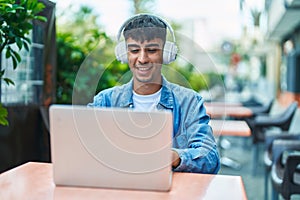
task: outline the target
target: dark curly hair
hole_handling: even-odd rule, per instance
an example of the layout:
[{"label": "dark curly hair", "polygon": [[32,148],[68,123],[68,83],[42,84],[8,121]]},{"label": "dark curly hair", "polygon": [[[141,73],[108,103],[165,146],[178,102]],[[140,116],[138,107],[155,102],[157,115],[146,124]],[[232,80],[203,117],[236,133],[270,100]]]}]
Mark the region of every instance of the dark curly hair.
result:
[{"label": "dark curly hair", "polygon": [[125,25],[123,33],[125,39],[131,38],[135,40],[143,42],[146,40],[151,40],[155,38],[158,38],[162,39],[165,43],[166,39],[166,33],[167,25],[158,17],[151,15],[145,14],[141,14],[134,17]]}]

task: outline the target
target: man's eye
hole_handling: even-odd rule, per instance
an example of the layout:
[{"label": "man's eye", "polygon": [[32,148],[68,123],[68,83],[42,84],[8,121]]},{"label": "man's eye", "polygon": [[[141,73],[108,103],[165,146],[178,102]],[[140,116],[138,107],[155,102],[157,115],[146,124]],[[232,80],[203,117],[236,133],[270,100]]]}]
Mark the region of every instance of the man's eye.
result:
[{"label": "man's eye", "polygon": [[159,50],[157,49],[148,49],[148,52],[151,53],[155,53]]},{"label": "man's eye", "polygon": [[139,49],[129,49],[129,52],[135,54],[139,52]]}]

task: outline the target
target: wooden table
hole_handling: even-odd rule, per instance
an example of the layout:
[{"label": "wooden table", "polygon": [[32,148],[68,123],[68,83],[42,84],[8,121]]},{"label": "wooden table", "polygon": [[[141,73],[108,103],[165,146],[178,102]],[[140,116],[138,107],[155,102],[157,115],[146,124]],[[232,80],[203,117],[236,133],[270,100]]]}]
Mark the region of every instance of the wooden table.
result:
[{"label": "wooden table", "polygon": [[220,156],[220,160],[222,165],[225,166],[238,170],[243,166],[238,162],[230,158],[223,155],[223,153],[222,148],[223,150],[222,143],[223,139],[222,136],[232,136],[247,137],[251,136],[251,131],[248,125],[245,121],[241,120],[211,120],[209,124],[210,124],[213,130],[213,133],[217,138]]},{"label": "wooden table", "polygon": [[206,104],[205,106],[208,116],[209,114],[211,118],[223,118],[227,117],[242,118],[249,117],[253,116],[253,113],[251,109],[243,106],[213,106],[209,104]]},{"label": "wooden table", "polygon": [[214,135],[217,136],[221,135],[232,136],[237,136],[246,137],[251,136],[251,131],[248,125],[245,121],[241,120],[220,120],[212,119],[209,124],[210,124],[213,130]]},{"label": "wooden table", "polygon": [[0,175],[0,199],[15,199],[50,200],[83,199],[85,200],[92,199],[161,199],[165,200],[180,199],[200,199],[211,200],[221,199],[240,200],[247,199],[243,183],[240,176],[214,175],[210,175],[190,173],[173,173],[173,181],[171,191],[167,192],[142,191],[93,188],[65,187],[58,187],[53,183],[52,164],[48,163],[40,163],[30,162],[8,171]]},{"label": "wooden table", "polygon": [[221,101],[213,101],[209,102],[204,102],[204,105],[207,106],[221,106],[225,107],[234,106],[243,106],[243,104],[239,102],[235,102]]}]

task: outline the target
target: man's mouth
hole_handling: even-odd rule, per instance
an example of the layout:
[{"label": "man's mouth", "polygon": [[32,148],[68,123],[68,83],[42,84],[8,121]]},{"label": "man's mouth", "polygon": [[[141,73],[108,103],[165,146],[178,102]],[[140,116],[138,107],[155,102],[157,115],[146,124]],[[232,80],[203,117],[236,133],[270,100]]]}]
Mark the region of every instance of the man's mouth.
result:
[{"label": "man's mouth", "polygon": [[136,66],[136,70],[137,69],[140,71],[148,71],[152,69],[152,66]]}]

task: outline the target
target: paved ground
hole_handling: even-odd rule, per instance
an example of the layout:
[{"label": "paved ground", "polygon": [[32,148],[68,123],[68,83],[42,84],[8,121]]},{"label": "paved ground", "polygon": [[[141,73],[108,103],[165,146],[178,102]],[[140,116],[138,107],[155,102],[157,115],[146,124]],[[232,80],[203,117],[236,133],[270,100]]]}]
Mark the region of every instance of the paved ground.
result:
[{"label": "paved ground", "polygon": [[[242,176],[248,199],[251,200],[264,200],[264,170],[262,158],[264,156],[260,156],[257,168],[257,172],[255,176],[253,175],[252,166],[253,168],[252,147],[251,138],[226,137],[231,144],[230,148],[223,151],[224,155],[232,158],[242,164],[241,169],[237,170],[231,169],[227,167],[223,166],[221,167],[220,174],[231,175],[238,175]],[[298,109],[291,125],[290,131],[296,131],[300,133],[300,109]],[[272,109],[272,113],[280,112],[280,108],[276,103]],[[300,200],[300,195],[291,196],[293,200]],[[269,183],[269,199],[271,199],[271,183]],[[263,153],[263,146],[261,146],[260,151],[260,155],[264,154]]]}]

